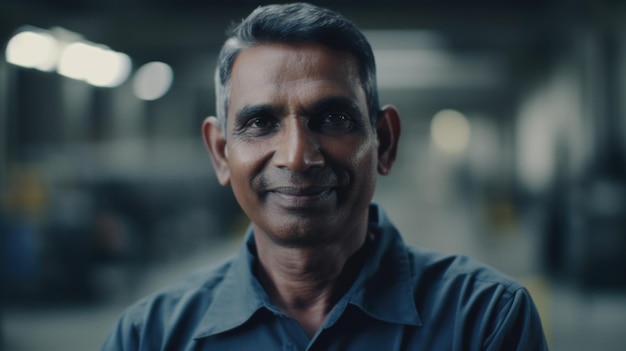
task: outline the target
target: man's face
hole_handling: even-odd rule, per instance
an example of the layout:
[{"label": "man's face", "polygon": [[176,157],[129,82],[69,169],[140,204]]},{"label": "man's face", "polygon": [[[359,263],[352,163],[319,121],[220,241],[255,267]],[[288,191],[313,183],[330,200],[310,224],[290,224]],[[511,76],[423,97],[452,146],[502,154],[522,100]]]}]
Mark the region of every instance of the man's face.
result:
[{"label": "man's face", "polygon": [[318,45],[304,45],[264,44],[245,49],[236,58],[231,73],[231,92],[227,116],[227,127],[224,153],[228,177],[221,182],[230,184],[239,203],[252,222],[256,233],[261,232],[274,241],[289,245],[306,245],[326,242],[366,228],[368,207],[374,192],[377,173],[377,140],[370,123],[365,94],[360,81],[357,61],[351,54],[332,50]]}]

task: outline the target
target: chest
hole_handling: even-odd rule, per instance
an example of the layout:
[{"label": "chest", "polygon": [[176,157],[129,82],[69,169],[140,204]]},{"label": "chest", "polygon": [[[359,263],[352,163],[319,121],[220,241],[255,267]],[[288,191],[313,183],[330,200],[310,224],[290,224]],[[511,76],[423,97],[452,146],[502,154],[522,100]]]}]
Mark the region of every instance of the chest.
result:
[{"label": "chest", "polygon": [[480,338],[468,337],[472,330],[457,330],[465,327],[443,319],[440,324],[416,326],[386,322],[358,313],[346,313],[333,325],[322,327],[311,339],[294,319],[283,316],[266,316],[232,331],[193,341],[187,350],[270,350],[293,351],[357,351],[380,350],[391,351],[414,350],[480,350],[480,342],[473,346]]}]

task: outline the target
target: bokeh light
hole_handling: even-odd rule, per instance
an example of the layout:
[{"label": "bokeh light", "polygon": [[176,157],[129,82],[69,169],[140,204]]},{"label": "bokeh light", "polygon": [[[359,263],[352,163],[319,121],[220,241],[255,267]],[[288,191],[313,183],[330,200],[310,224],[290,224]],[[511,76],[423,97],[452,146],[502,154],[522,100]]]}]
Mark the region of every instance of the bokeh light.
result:
[{"label": "bokeh light", "polygon": [[18,33],[9,40],[6,50],[6,58],[7,62],[24,67],[38,69],[44,71],[49,71],[53,70],[56,64],[58,53],[58,41],[51,35],[43,31],[23,31]]},{"label": "bokeh light", "polygon": [[130,59],[126,54],[115,52],[107,48],[89,44],[82,42],[75,42],[67,46],[61,54],[58,67],[58,73],[64,76],[74,79],[83,80],[92,85],[102,87],[114,87],[124,82],[130,73],[131,63]]},{"label": "bokeh light", "polygon": [[439,150],[447,154],[454,155],[462,154],[467,148],[470,140],[471,130],[469,122],[463,114],[455,110],[450,109],[446,109],[438,112],[433,118],[431,122],[431,141]]},{"label": "bokeh light", "polygon": [[166,63],[154,61],[145,64],[139,68],[134,77],[133,86],[135,95],[140,99],[148,101],[155,100],[166,94],[169,90],[173,81],[173,72],[170,66]]}]

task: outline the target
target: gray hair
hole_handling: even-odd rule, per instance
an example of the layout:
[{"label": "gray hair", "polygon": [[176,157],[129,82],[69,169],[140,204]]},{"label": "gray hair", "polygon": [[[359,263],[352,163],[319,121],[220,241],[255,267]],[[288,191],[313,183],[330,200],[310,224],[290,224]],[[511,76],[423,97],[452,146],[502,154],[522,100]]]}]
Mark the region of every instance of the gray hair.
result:
[{"label": "gray hair", "polygon": [[370,120],[374,129],[378,118],[379,106],[374,55],[369,43],[361,31],[351,22],[342,16],[330,10],[305,3],[295,3],[283,5],[270,5],[257,8],[246,18],[229,31],[228,37],[219,54],[215,76],[216,104],[217,116],[225,132],[227,113],[230,95],[230,81],[232,67],[236,57],[241,50],[260,44],[273,43],[283,43],[288,44],[311,43],[320,44],[335,50],[346,51],[355,56],[360,65],[359,70],[360,77],[366,96]]}]

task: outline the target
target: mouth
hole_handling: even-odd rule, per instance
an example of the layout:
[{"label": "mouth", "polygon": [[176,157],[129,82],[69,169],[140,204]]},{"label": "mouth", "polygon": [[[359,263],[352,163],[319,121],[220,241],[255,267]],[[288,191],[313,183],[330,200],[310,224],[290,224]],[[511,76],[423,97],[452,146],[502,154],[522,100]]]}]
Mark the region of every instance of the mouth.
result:
[{"label": "mouth", "polygon": [[287,196],[302,197],[313,197],[318,196],[333,189],[332,187],[322,186],[313,186],[311,187],[276,187],[270,191],[282,195]]},{"label": "mouth", "polygon": [[276,199],[286,208],[299,209],[321,206],[328,206],[327,201],[330,201],[332,197],[331,195],[335,193],[335,188],[326,186],[312,186],[310,187],[277,187],[272,189],[267,193],[275,195]]}]

